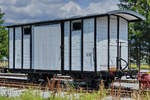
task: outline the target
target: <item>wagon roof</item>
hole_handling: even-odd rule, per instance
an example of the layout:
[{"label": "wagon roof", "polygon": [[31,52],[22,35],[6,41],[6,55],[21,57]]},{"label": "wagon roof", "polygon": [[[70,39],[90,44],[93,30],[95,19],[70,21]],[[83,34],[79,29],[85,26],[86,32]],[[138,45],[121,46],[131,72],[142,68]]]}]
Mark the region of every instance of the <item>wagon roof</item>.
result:
[{"label": "wagon roof", "polygon": [[108,13],[99,14],[95,14],[84,16],[76,16],[68,18],[61,18],[63,19],[59,18],[61,19],[50,20],[44,21],[35,22],[27,23],[17,24],[6,26],[9,27],[14,27],[21,26],[32,25],[43,24],[46,23],[44,24],[48,23],[55,22],[53,23],[57,22],[55,23],[59,22],[64,21],[74,20],[87,18],[96,17],[105,16],[112,15],[119,16],[125,19],[130,22],[138,21],[145,20],[147,19],[143,16],[133,11],[127,10],[113,10],[115,11],[106,12]]}]

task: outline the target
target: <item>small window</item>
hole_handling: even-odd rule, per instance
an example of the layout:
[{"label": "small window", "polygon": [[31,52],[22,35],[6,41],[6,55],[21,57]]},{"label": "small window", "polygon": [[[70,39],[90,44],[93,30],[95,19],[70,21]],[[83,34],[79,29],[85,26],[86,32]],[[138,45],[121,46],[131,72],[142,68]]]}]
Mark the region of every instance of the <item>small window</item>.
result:
[{"label": "small window", "polygon": [[30,27],[26,27],[25,29],[24,27],[24,35],[30,35],[31,33],[31,28]]},{"label": "small window", "polygon": [[81,30],[81,22],[74,22],[73,25],[73,31],[80,30]]}]

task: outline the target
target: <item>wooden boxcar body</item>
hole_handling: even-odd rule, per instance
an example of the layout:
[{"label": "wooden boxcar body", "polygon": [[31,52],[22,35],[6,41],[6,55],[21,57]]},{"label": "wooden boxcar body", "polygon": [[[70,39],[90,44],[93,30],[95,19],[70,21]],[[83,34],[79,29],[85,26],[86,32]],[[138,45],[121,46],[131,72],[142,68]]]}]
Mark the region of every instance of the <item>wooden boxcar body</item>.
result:
[{"label": "wooden boxcar body", "polygon": [[118,72],[126,67],[128,62],[129,57],[128,52],[128,26],[129,22],[144,20],[144,17],[136,13],[131,11],[121,10],[116,11],[112,11],[104,14],[99,14],[80,17],[76,17],[39,22],[22,24],[19,24],[8,26],[9,32],[9,65],[8,69],[12,72],[24,73],[28,73],[30,79],[37,79],[41,77],[45,78],[47,76],[51,77],[52,75],[57,74],[69,75],[75,78],[75,79],[79,78],[87,81],[89,79],[91,83],[95,78],[97,80],[102,78],[108,81],[107,77],[113,76],[112,69],[116,76]]}]

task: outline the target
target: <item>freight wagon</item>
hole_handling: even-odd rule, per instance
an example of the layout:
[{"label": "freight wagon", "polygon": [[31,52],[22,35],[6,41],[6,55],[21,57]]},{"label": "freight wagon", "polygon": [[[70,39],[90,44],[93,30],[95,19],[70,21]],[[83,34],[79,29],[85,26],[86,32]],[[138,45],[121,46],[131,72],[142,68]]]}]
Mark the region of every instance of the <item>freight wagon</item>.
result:
[{"label": "freight wagon", "polygon": [[[116,77],[121,77],[123,70],[128,69],[129,52],[128,51],[128,32],[129,28],[128,26],[129,22],[133,22],[138,21],[145,20],[145,18],[137,13],[132,11],[122,10],[114,10],[116,11],[111,11],[103,14],[99,14],[83,16],[60,19],[45,21],[31,23],[19,24],[8,26],[9,34],[9,65],[8,70],[11,72],[24,73],[28,73],[28,79],[32,81],[36,81],[40,78],[45,79],[47,77],[51,78],[52,76],[57,74],[68,75],[72,77],[76,80],[77,79],[81,79],[89,85],[97,86],[100,80],[104,80],[109,83]],[[131,73],[132,75],[132,70],[127,70]]]}]

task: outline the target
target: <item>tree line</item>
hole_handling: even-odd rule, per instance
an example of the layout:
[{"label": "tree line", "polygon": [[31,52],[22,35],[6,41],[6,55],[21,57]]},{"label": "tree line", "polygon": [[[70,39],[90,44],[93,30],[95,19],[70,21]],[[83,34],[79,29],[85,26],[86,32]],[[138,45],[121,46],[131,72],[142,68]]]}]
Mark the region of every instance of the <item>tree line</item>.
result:
[{"label": "tree line", "polygon": [[120,9],[129,10],[131,10],[143,15],[144,17],[145,15],[146,20],[144,21],[133,23],[130,24],[129,30],[130,50],[130,56],[134,61],[135,59],[136,64],[139,65],[140,65],[141,60],[142,61],[146,61],[145,62],[150,65],[150,0],[120,0],[120,3],[118,5]]},{"label": "tree line", "polygon": [[7,29],[3,26],[4,20],[2,19],[4,15],[5,14],[0,11],[0,60],[3,60],[5,56],[7,59],[8,57],[8,33]]}]

